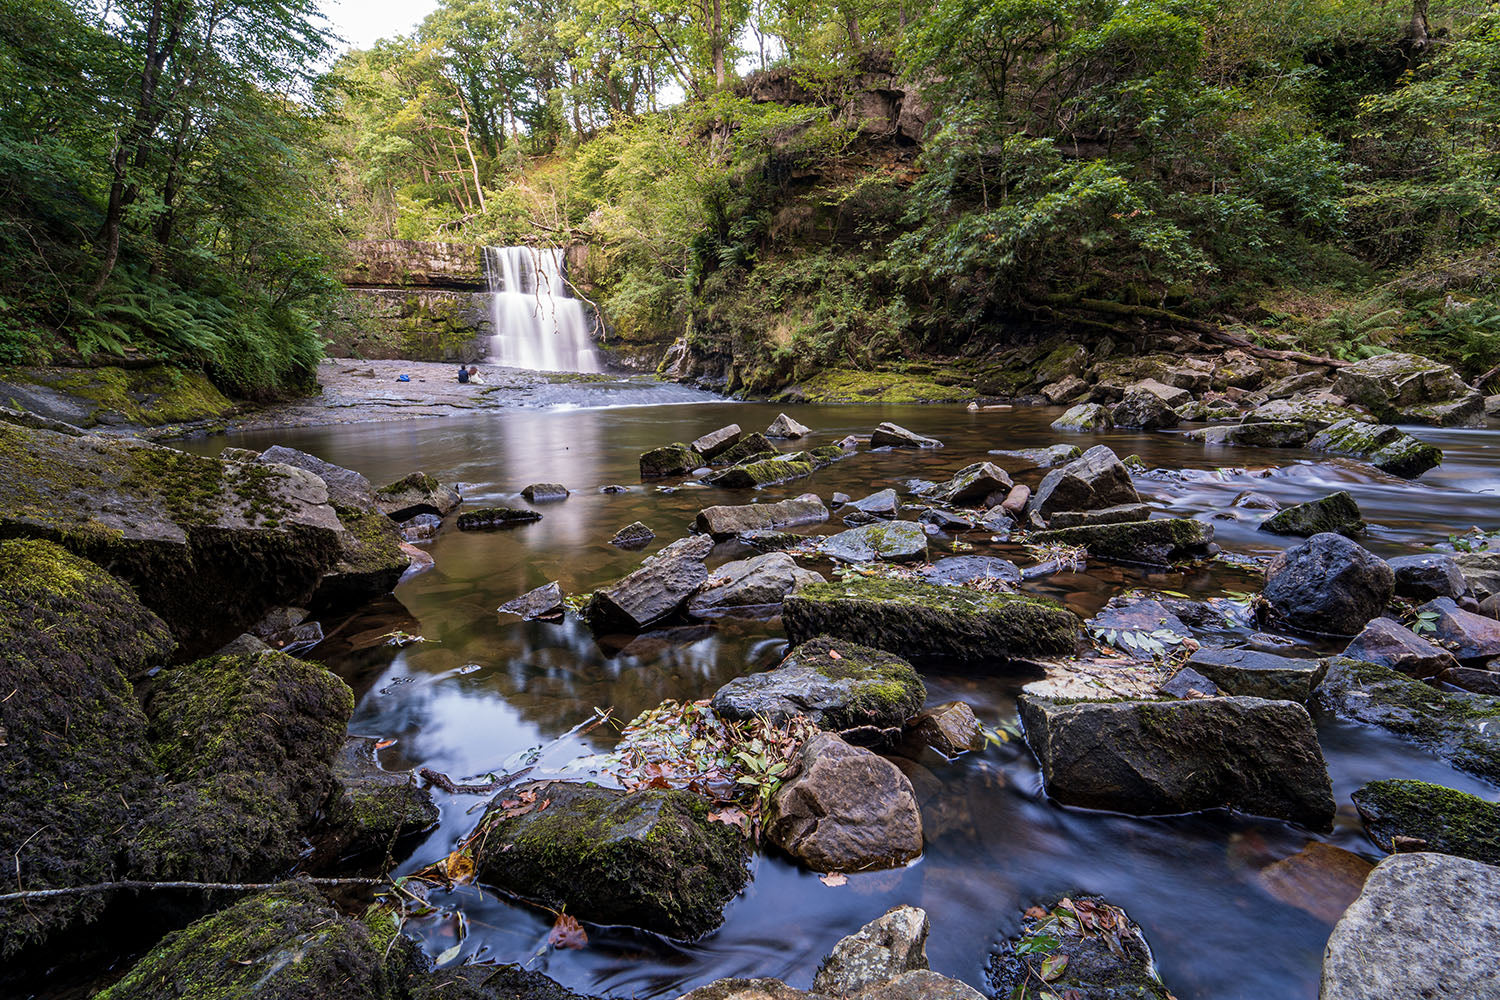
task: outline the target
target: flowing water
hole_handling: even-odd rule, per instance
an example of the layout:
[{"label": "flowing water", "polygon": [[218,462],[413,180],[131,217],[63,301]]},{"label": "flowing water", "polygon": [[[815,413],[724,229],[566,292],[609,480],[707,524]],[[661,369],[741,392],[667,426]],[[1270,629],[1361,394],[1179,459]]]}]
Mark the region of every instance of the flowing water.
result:
[{"label": "flowing water", "polygon": [[[723,928],[699,943],[681,944],[618,929],[591,928],[587,950],[544,953],[550,916],[472,887],[433,896],[444,912],[411,928],[434,956],[455,944],[461,910],[467,927],[460,960],[527,963],[577,990],[620,997],[669,997],[724,976],[776,976],[804,989],[833,943],[900,902],[920,905],[931,915],[931,966],[983,988],[987,955],[1017,927],[1021,910],[1046,893],[1081,890],[1105,894],[1143,925],[1165,981],[1181,1000],[1313,1000],[1330,922],[1318,887],[1286,902],[1262,888],[1258,870],[1321,839],[1378,860],[1348,800],[1353,789],[1374,778],[1416,777],[1496,798],[1497,791],[1382,732],[1321,717],[1317,722],[1340,806],[1336,831],[1320,839],[1286,824],[1218,813],[1166,818],[1134,818],[1055,806],[1042,797],[1036,765],[1024,747],[1012,743],[950,762],[928,751],[900,761],[921,799],[927,842],[923,858],[902,870],[852,875],[845,887],[828,887],[781,856],[760,855],[749,889],[729,906]],[[685,487],[674,492],[639,482],[638,453],[737,421],[747,431],[766,427],[778,410],[762,404],[726,404],[502,412],[480,417],[287,431],[193,444],[196,450],[288,444],[386,482],[419,468],[463,485],[468,505],[524,504],[518,492],[532,481],[559,481],[575,491],[567,501],[543,505],[544,520],[509,532],[459,533],[449,524],[430,545],[437,568],[402,583],[394,597],[346,621],[312,653],[349,680],[358,700],[352,732],[396,740],[381,758],[388,769],[427,765],[457,777],[485,773],[517,753],[565,733],[600,705],[625,720],[667,698],[702,699],[735,676],[773,666],[786,646],[778,622],[727,619],[634,637],[595,638],[577,622],[521,624],[494,611],[512,597],[555,578],[569,594],[591,590],[628,572],[649,552],[683,534],[701,506],[750,501],[752,494]],[[1373,526],[1366,545],[1385,555],[1411,551],[1469,526],[1500,528],[1500,431],[1413,429],[1446,449],[1447,462],[1416,485],[1302,452],[1205,448],[1173,434],[1114,433],[1066,437],[1085,447],[1098,442],[1184,474],[1137,480],[1142,493],[1179,516],[1214,517],[1220,543],[1231,552],[1262,555],[1290,542],[1255,530],[1257,513],[1228,509],[1233,496],[1251,489],[1291,503],[1347,488]],[[947,442],[942,451],[860,453],[802,480],[758,492],[762,500],[839,490],[858,497],[913,477],[941,479],[993,449],[1048,445],[1060,439],[1047,425],[1060,411],[846,406],[794,410],[822,445],[889,419]],[[1257,588],[1253,574],[1216,562],[1181,572],[1149,572],[1104,564],[1027,584],[1088,616],[1127,586],[1154,586],[1202,596]],[[924,673],[932,703],[961,697],[987,724],[1012,719],[1022,678],[935,668]],[[401,870],[443,857],[477,819],[482,798],[439,795],[444,819]],[[624,553],[607,544],[616,529],[640,519],[659,536],[644,553]],[[433,641],[396,650],[378,638],[397,626]],[[602,728],[573,741],[579,753],[608,750],[612,736]],[[976,549],[1028,562],[1023,551],[970,534]],[[715,549],[715,563],[742,555],[729,542]],[[630,487],[624,494],[598,493],[612,482]],[[1042,472],[1017,475],[1034,486]]]},{"label": "flowing water", "polygon": [[501,366],[531,370],[592,373],[604,370],[594,341],[590,314],[583,302],[570,294],[566,279],[564,250],[519,246],[485,248],[484,259],[491,300],[491,318],[494,332],[490,340],[489,363]]}]

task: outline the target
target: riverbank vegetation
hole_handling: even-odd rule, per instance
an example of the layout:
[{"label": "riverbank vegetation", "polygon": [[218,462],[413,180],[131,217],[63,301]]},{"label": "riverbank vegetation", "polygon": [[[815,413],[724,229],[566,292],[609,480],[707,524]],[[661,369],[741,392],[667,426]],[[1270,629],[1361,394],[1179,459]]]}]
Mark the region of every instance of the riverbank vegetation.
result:
[{"label": "riverbank vegetation", "polygon": [[[859,0],[849,3],[444,0],[414,33],[346,54],[317,76],[328,45],[310,3],[212,6],[127,3],[106,17],[64,0],[10,0],[0,68],[19,97],[0,116],[0,156],[7,158],[0,347],[15,362],[62,339],[81,354],[135,350],[205,362],[229,388],[254,391],[289,382],[315,355],[339,242],[358,237],[588,245],[588,266],[576,276],[603,310],[614,343],[666,345],[679,338],[701,369],[728,373],[728,387],[763,392],[832,368],[872,368],[896,358],[973,356],[1066,329],[1080,340],[1122,344],[1155,329],[1232,337],[1351,360],[1399,347],[1441,357],[1477,376],[1500,360],[1500,303],[1495,246],[1500,220],[1500,7],[1475,0],[1245,2],[1227,9],[1193,0]],[[185,18],[171,46],[157,15]]]}]

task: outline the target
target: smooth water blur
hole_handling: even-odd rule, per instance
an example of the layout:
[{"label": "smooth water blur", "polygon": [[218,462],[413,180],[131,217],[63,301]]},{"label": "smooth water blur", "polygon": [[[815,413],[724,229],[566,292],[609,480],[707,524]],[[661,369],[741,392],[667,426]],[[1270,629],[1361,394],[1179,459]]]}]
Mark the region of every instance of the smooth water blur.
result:
[{"label": "smooth water blur", "polygon": [[[993,449],[1100,443],[1181,474],[1150,474],[1136,484],[1152,500],[1177,515],[1212,517],[1225,549],[1260,555],[1292,542],[1254,530],[1263,512],[1230,509],[1234,497],[1249,490],[1273,496],[1284,504],[1347,488],[1365,511],[1373,549],[1389,555],[1441,540],[1472,525],[1500,528],[1499,434],[1494,431],[1416,431],[1448,452],[1442,468],[1413,485],[1356,465],[1294,451],[1208,450],[1177,435],[1116,433],[1059,437],[1047,427],[1057,409],[981,411],[943,407],[800,407],[793,412],[818,433],[798,447],[827,443],[890,419],[946,441],[947,448],[926,452],[859,453],[808,478],[754,493],[684,487],[675,492],[639,482],[637,455],[664,442],[690,439],[730,422],[762,430],[779,411],[761,403],[514,412],[475,417],[249,434],[190,445],[211,454],[225,445],[262,448],[278,442],[311,452],[383,483],[419,469],[463,485],[467,505],[521,504],[527,483],[556,480],[574,491],[567,501],[538,505],[544,520],[509,531],[459,534],[450,522],[430,546],[435,570],[403,582],[395,596],[342,623],[324,622],[333,634],[312,654],[343,675],[357,692],[352,732],[397,740],[381,761],[392,770],[427,765],[460,778],[498,769],[508,757],[565,733],[601,706],[623,721],[667,698],[708,698],[727,679],[773,666],[786,646],[778,622],[728,620],[600,640],[570,618],[564,624],[518,623],[494,610],[510,598],[555,578],[569,594],[587,592],[626,574],[643,556],[685,533],[699,508],[811,492],[858,497],[912,478],[941,479]],[[782,858],[761,855],[753,881],[708,939],[688,946],[618,929],[590,928],[590,948],[549,954],[543,947],[551,916],[471,887],[433,899],[447,909],[416,927],[432,955],[454,944],[461,908],[467,927],[464,960],[525,962],[569,987],[613,996],[672,996],[726,975],[775,976],[805,988],[826,951],[839,939],[899,902],[927,909],[932,922],[928,951],[934,969],[984,987],[984,966],[997,943],[1016,930],[1022,909],[1049,891],[1101,892],[1145,927],[1166,983],[1181,1000],[1313,1000],[1329,924],[1260,887],[1256,871],[1319,838],[1379,859],[1363,836],[1348,796],[1366,780],[1389,777],[1425,778],[1495,798],[1496,791],[1384,733],[1327,719],[1319,720],[1340,808],[1338,830],[1318,838],[1284,824],[1219,814],[1147,819],[1059,808],[1042,797],[1031,754],[1017,744],[948,761],[929,751],[900,761],[922,800],[927,852],[901,871],[852,875],[847,885],[832,889]],[[1149,573],[1103,564],[1027,585],[1089,616],[1126,586],[1160,587],[1203,596],[1259,586],[1253,574],[1214,562],[1180,573]],[[1016,694],[1025,679],[939,670],[924,672],[932,702],[961,698],[985,721],[1014,720]],[[444,821],[404,866],[406,872],[446,854],[479,817],[480,797],[440,797]],[[640,519],[658,534],[645,552],[623,552],[607,544],[620,527]],[[431,640],[397,651],[380,637],[397,626]],[[969,534],[976,551],[1007,556],[1025,565],[1025,552]],[[579,753],[609,748],[608,730],[573,739]],[[1044,473],[997,460],[1034,487]],[[732,542],[715,550],[716,563],[743,554]],[[599,494],[605,484],[629,487],[621,494]]]}]

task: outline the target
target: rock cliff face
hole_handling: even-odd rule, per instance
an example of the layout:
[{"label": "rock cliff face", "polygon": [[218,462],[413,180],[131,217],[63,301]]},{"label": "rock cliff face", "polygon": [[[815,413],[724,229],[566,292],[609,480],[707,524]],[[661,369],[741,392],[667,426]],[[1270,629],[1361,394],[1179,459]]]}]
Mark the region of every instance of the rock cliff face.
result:
[{"label": "rock cliff face", "polygon": [[328,330],[330,356],[423,361],[477,361],[485,356],[491,321],[482,247],[461,244],[396,240],[355,241],[349,245],[349,260],[340,278],[352,294],[342,314],[334,317]]},{"label": "rock cliff face", "polygon": [[466,291],[485,291],[487,284],[481,248],[462,244],[400,240],[353,241],[348,248],[350,259],[340,279],[350,288],[399,289],[427,288]]}]

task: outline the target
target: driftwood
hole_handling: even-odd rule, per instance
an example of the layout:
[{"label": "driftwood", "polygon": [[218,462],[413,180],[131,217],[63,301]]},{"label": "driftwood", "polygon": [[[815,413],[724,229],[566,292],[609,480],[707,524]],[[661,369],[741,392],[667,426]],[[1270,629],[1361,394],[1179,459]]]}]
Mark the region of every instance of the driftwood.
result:
[{"label": "driftwood", "polygon": [[0,902],[27,901],[91,894],[116,890],[138,890],[183,889],[209,891],[256,891],[270,889],[290,881],[319,886],[339,886],[360,885],[369,886],[388,885],[390,879],[363,877],[329,878],[300,877],[273,883],[216,883],[185,881],[168,881],[124,880],[69,887],[28,890],[0,894]]}]

